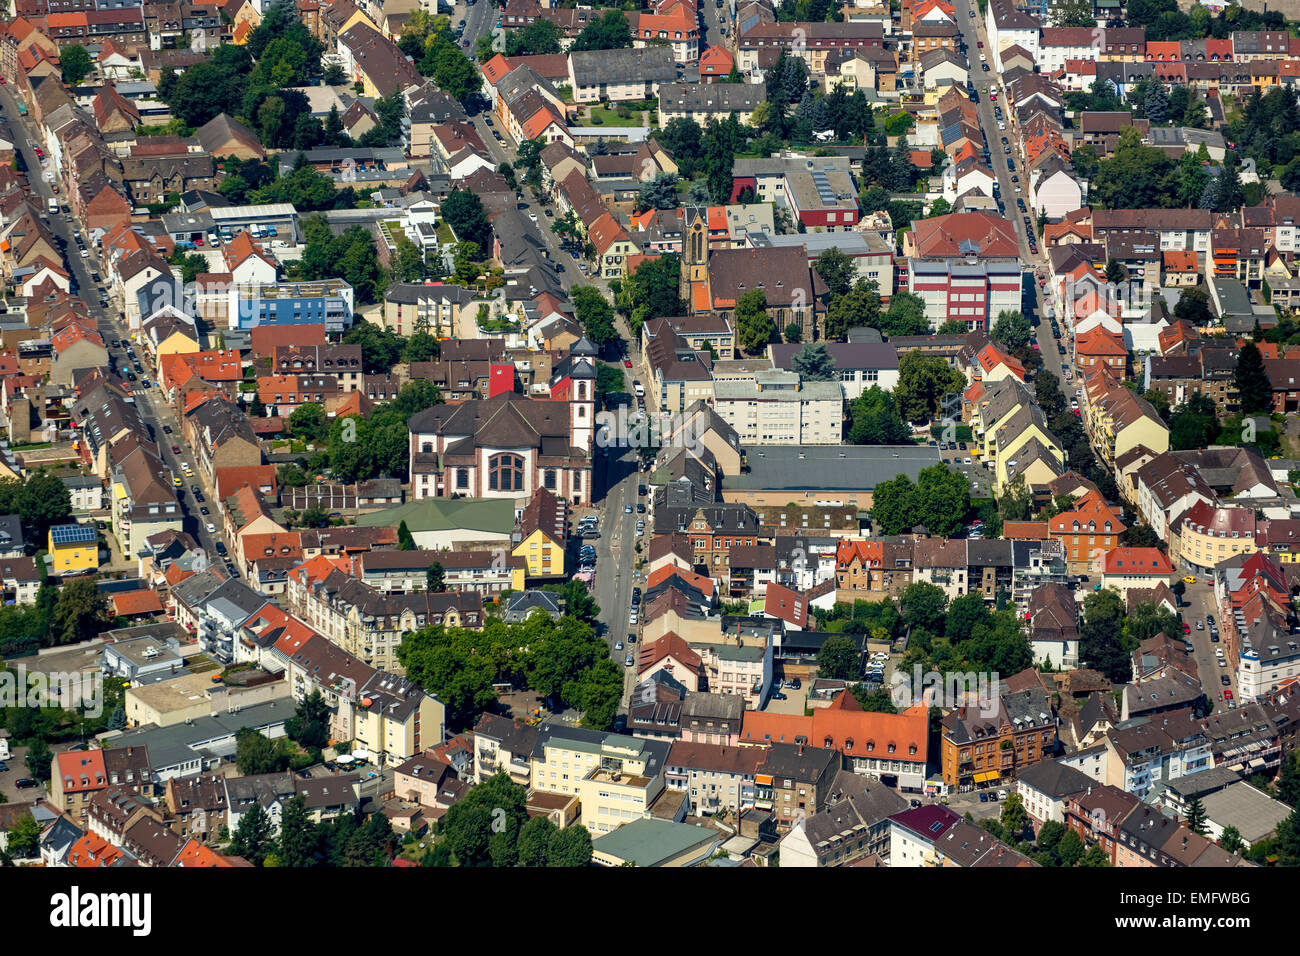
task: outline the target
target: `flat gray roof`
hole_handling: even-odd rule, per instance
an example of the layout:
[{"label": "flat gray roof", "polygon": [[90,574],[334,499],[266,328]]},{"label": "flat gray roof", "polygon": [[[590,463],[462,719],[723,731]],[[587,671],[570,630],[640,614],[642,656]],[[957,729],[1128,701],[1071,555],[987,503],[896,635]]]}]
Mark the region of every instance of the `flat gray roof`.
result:
[{"label": "flat gray roof", "polygon": [[769,445],[746,447],[747,470],[735,476],[723,476],[722,491],[763,490],[860,491],[873,489],[882,482],[904,473],[915,482],[921,470],[940,463],[938,448],[918,445],[880,446],[832,445],[828,446]]}]

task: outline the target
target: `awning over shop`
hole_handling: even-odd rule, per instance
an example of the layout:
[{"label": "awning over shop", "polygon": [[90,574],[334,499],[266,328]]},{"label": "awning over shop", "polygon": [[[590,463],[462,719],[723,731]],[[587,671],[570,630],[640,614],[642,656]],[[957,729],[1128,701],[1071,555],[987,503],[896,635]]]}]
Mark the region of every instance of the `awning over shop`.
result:
[{"label": "awning over shop", "polygon": [[974,775],[973,780],[976,784],[998,779],[999,775],[997,771],[989,771]]}]

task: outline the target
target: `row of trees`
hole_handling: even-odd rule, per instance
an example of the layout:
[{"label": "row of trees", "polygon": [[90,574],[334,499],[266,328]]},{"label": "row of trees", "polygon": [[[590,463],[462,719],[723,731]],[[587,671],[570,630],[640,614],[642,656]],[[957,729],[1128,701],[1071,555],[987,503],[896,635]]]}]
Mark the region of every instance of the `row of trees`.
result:
[{"label": "row of trees", "polygon": [[579,824],[560,830],[545,816],[529,818],[525,808],[527,792],[501,771],[472,789],[465,797],[451,807],[439,825],[439,840],[425,857],[422,865],[433,866],[494,867],[580,867],[591,863],[592,845],[589,831]]},{"label": "row of trees", "polygon": [[283,806],[278,836],[274,831],[273,821],[259,803],[255,802],[242,815],[227,849],[231,854],[242,857],[256,866],[275,867],[376,867],[389,866],[400,842],[387,817],[378,812],[366,817],[359,813],[345,815],[333,821],[313,822],[302,796],[295,796]]},{"label": "row of trees", "polygon": [[583,607],[575,607],[587,589],[581,582],[567,582],[565,591],[568,614],[556,621],[544,615],[535,615],[521,624],[507,624],[494,617],[479,631],[431,626],[405,637],[397,652],[408,676],[446,705],[448,726],[469,727],[496,699],[493,684],[507,681],[530,688],[553,702],[583,711],[583,725],[601,730],[612,728],[623,689],[623,673],[610,659],[608,645],[597,635],[590,621],[600,611],[587,597]]}]

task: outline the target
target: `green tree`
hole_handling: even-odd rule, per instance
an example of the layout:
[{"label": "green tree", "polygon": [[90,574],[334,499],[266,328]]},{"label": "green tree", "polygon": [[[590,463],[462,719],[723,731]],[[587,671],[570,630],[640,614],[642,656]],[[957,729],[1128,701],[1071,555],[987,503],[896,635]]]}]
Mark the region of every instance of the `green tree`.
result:
[{"label": "green tree", "polygon": [[1209,296],[1205,290],[1198,288],[1189,288],[1181,291],[1174,309],[1174,315],[1176,319],[1186,321],[1198,327],[1210,324],[1212,320]]},{"label": "green tree", "polygon": [[638,212],[652,209],[657,210],[677,209],[681,204],[681,196],[677,189],[678,178],[676,173],[660,172],[652,178],[643,181],[638,191],[636,206]]},{"label": "green tree", "polygon": [[1124,604],[1117,591],[1109,588],[1089,593],[1084,600],[1082,624],[1080,630],[1080,664],[1100,671],[1115,683],[1127,683],[1131,677],[1130,653],[1137,645],[1126,640],[1123,631],[1123,621],[1126,611]]},{"label": "green tree", "polygon": [[242,776],[281,772],[288,768],[288,755],[266,736],[251,728],[241,728],[236,734],[236,766]]},{"label": "green tree", "polygon": [[604,294],[599,290],[590,286],[577,286],[570,291],[570,298],[574,305],[575,315],[591,342],[598,348],[602,348],[619,338],[614,322],[614,311]]},{"label": "green tree", "polygon": [[230,845],[230,853],[247,860],[255,866],[261,866],[273,844],[272,831],[272,822],[260,804],[254,801],[250,808],[241,815]]},{"label": "green tree", "polygon": [[902,622],[909,628],[923,628],[934,633],[943,633],[947,599],[943,590],[936,585],[921,580],[908,585],[901,594],[899,609]]},{"label": "green tree", "polygon": [[1272,406],[1272,387],[1258,346],[1253,342],[1246,342],[1239,351],[1234,379],[1240,395],[1241,406],[1243,413],[1250,414],[1266,411]]},{"label": "green tree", "polygon": [[289,416],[288,423],[292,436],[311,444],[322,443],[328,437],[328,417],[323,405],[308,402],[299,406]]},{"label": "green tree", "polygon": [[65,84],[70,88],[78,86],[85,77],[91,72],[93,64],[90,56],[85,47],[79,44],[70,44],[60,49],[58,57],[62,78]]},{"label": "green tree", "polygon": [[748,353],[756,354],[762,351],[775,335],[775,327],[767,310],[767,303],[765,292],[760,289],[751,289],[742,294],[737,301],[735,312],[739,345]]},{"label": "green tree", "polygon": [[466,190],[456,189],[444,200],[441,209],[443,217],[459,241],[475,242],[481,250],[491,248],[491,229],[480,198],[474,193]]},{"label": "green tree", "polygon": [[1029,816],[1024,806],[1023,799],[1018,792],[1011,792],[1003,804],[1000,816],[1000,820],[1006,840],[1019,841],[1029,827],[1030,823]]},{"label": "green tree", "polygon": [[847,294],[852,288],[856,280],[856,266],[852,259],[835,246],[821,252],[814,263],[814,268],[826,284],[832,297]]},{"label": "green tree", "polygon": [[549,856],[550,844],[559,830],[549,818],[544,816],[530,818],[521,828],[516,842],[519,865],[527,867],[544,867],[550,865]]},{"label": "green tree", "polygon": [[1011,350],[1023,348],[1029,345],[1032,334],[1032,328],[1027,318],[1020,311],[1004,310],[998,316],[991,333],[991,338],[1006,349]]},{"label": "green tree", "polygon": [[25,859],[39,856],[39,842],[41,829],[31,813],[24,813],[9,827],[6,851],[12,858]]},{"label": "green tree", "polygon": [[1204,807],[1198,796],[1193,795],[1188,804],[1186,825],[1195,833],[1202,836],[1207,832],[1206,819],[1207,815]]},{"label": "green tree", "polygon": [[960,528],[970,507],[969,483],[961,473],[949,471],[945,464],[941,463],[921,471],[915,484],[904,474],[880,483],[874,491],[871,515],[877,534],[892,535],[905,533],[915,526],[922,525],[932,534],[948,537]]},{"label": "green tree", "polygon": [[304,748],[320,750],[329,743],[329,706],[319,692],[314,689],[296,706],[294,716],[286,720],[285,727],[287,737]]},{"label": "green tree", "polygon": [[883,687],[877,687],[873,690],[868,691],[865,684],[852,684],[849,689],[865,712],[897,714],[897,710],[889,691]]},{"label": "green tree", "polygon": [[894,395],[874,384],[848,405],[851,422],[847,432],[848,441],[853,444],[872,445],[911,444],[911,431],[901,418]]},{"label": "green tree", "polygon": [[549,850],[550,866],[579,867],[588,865],[592,858],[592,843],[590,833],[584,826],[570,826],[555,833],[551,840]]},{"label": "green tree", "polygon": [[562,31],[556,23],[550,20],[538,19],[525,27],[511,32],[507,39],[505,52],[508,57],[531,55],[558,54],[562,52],[561,47]]},{"label": "green tree", "polygon": [[803,382],[826,382],[835,380],[835,366],[834,361],[825,342],[803,344],[803,348],[792,358],[791,368],[800,375]]},{"label": "green tree", "polygon": [[298,868],[318,866],[321,862],[320,857],[322,834],[320,827],[310,818],[305,801],[301,795],[296,795],[283,806],[279,838],[276,844],[276,854],[281,866]]},{"label": "green tree", "polygon": [[436,561],[429,566],[426,575],[426,586],[428,591],[432,593],[442,593],[446,591],[445,576],[445,570],[440,562]]},{"label": "green tree", "polygon": [[44,738],[36,738],[28,742],[28,751],[24,763],[33,779],[42,782],[49,781],[51,776],[51,767],[53,756],[51,749]]},{"label": "green tree", "polygon": [[1224,828],[1219,842],[1221,847],[1227,852],[1235,854],[1240,854],[1245,847],[1245,843],[1241,836],[1240,831],[1234,825],[1229,825]]},{"label": "green tree", "polygon": [[838,341],[846,340],[848,329],[861,326],[881,329],[881,302],[878,283],[873,280],[860,280],[847,293],[832,298],[828,306],[825,321],[825,333],[827,339]]},{"label": "green tree", "polygon": [[1094,868],[1109,867],[1111,864],[1103,847],[1099,844],[1095,844],[1088,848],[1078,860],[1078,867]]},{"label": "green tree", "polygon": [[919,296],[905,291],[898,291],[891,298],[888,309],[879,321],[880,331],[888,337],[926,334],[929,330],[929,323],[926,318],[924,302]]},{"label": "green tree", "polygon": [[88,640],[98,635],[110,619],[108,600],[99,590],[96,581],[89,578],[80,578],[74,581],[62,584],[53,608],[52,625],[59,643],[67,644]]},{"label": "green tree", "polygon": [[1291,750],[1282,762],[1277,788],[1278,794],[1278,799],[1292,807],[1300,806],[1300,750]]},{"label": "green tree", "polygon": [[1079,862],[1085,851],[1082,841],[1074,829],[1067,829],[1057,845],[1057,856],[1060,860],[1063,867],[1073,867]]},{"label": "green tree", "polygon": [[398,532],[398,546],[399,550],[416,550],[416,546],[412,535],[405,521],[406,520],[402,520],[399,525]]},{"label": "green tree", "polygon": [[899,362],[899,380],[895,390],[900,412],[905,420],[915,422],[931,420],[940,412],[945,396],[959,394],[964,391],[965,381],[961,373],[947,364],[941,357],[925,355],[917,349],[902,355]]},{"label": "green tree", "polygon": [[827,638],[818,653],[818,676],[828,679],[856,680],[861,675],[861,653],[857,642],[847,636],[838,635]]},{"label": "green tree", "polygon": [[619,10],[606,10],[599,18],[590,22],[570,47],[570,52],[631,48],[632,44],[631,30],[625,14]]},{"label": "green tree", "polygon": [[[459,866],[514,866],[517,861],[519,833],[529,818],[525,809],[526,791],[508,778],[503,771],[469,790],[465,797],[452,806],[444,817],[440,828]],[[494,854],[492,845],[494,838],[498,838]]]}]

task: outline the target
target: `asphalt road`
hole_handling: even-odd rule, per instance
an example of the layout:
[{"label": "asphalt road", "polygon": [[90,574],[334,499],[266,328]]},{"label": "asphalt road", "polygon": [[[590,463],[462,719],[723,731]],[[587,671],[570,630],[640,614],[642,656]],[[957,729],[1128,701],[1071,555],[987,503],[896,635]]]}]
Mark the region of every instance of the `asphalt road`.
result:
[{"label": "asphalt road", "polygon": [[[1023,198],[1029,210],[1027,178],[1021,157],[1019,137],[1003,111],[1006,130],[1000,130],[988,89],[992,84],[998,91],[998,104],[1002,103],[1003,97],[997,73],[992,68],[986,73],[982,67],[979,54],[989,55],[989,45],[978,9],[971,0],[956,0],[958,25],[966,47],[971,80],[978,92],[977,112],[988,145],[992,166],[1006,210],[1006,216],[1013,222],[1018,236],[1021,262],[1031,270],[1047,270],[1046,247],[1039,243],[1037,255],[1030,253],[1024,215],[1017,206],[1017,199]],[[1062,380],[1063,390],[1069,394],[1073,391],[1062,377],[1062,360],[1046,314],[1043,292],[1036,279],[1027,279],[1022,310],[1035,326],[1044,366]],[[1014,173],[1009,169],[1002,142],[1005,136],[1017,165]],[[1011,175],[1016,176],[1020,182],[1012,182]],[[969,16],[970,10],[975,10],[976,17]],[[1068,339],[1064,344],[1069,349]]]},{"label": "asphalt road", "polygon": [[[1223,710],[1228,706],[1223,696],[1224,690],[1231,690],[1235,697],[1237,692],[1234,663],[1229,660],[1226,666],[1220,668],[1215,649],[1223,649],[1226,657],[1226,644],[1212,642],[1206,618],[1207,614],[1213,614],[1218,624],[1218,615],[1214,605],[1213,588],[1201,575],[1195,584],[1188,584],[1182,600],[1184,605],[1180,610],[1184,621],[1192,629],[1184,635],[1195,646],[1193,655],[1203,688],[1208,698],[1214,702],[1216,710]],[[1229,685],[1225,687],[1221,680],[1222,675],[1229,677]],[[1196,626],[1198,621],[1205,627],[1199,631]]]},{"label": "asphalt road", "polygon": [[[600,537],[594,541],[597,554],[595,585],[595,600],[600,609],[599,619],[605,625],[604,636],[611,649],[611,657],[626,673],[624,701],[631,689],[634,679],[634,668],[627,668],[624,663],[627,653],[634,653],[640,644],[639,628],[628,623],[633,587],[644,587],[644,576],[636,568],[637,559],[636,546],[640,541],[644,552],[651,535],[650,515],[637,515],[636,508],[639,501],[648,504],[648,499],[638,497],[638,487],[646,477],[638,471],[639,456],[636,449],[614,445],[607,448],[597,447],[595,464],[596,499],[600,520]],[[634,533],[638,517],[645,520],[645,532],[639,537]],[[629,647],[627,641],[628,633],[638,633],[637,643]],[[623,650],[614,650],[614,643],[624,642]],[[633,513],[627,514],[624,509],[630,505]]]},{"label": "asphalt road", "polygon": [[[87,311],[99,322],[99,329],[108,343],[124,340],[131,342],[131,333],[119,316],[118,305],[110,293],[108,309],[99,305],[98,292],[107,292],[97,250],[86,238],[78,222],[68,223],[62,212],[48,218],[48,226],[64,244],[64,259],[75,283],[77,294],[87,303]],[[184,448],[177,419],[156,387],[156,369],[148,368],[144,347],[131,343],[145,372],[139,379],[148,379],[152,387],[146,390],[134,382],[136,402],[143,418],[152,428],[162,457],[173,473],[164,479],[183,475],[180,457],[170,451],[172,443]],[[44,206],[51,196],[63,202],[65,196],[54,194],[50,185],[43,181],[41,161],[27,141],[36,139],[38,132],[30,117],[19,116],[15,95],[7,84],[0,86],[0,108],[15,134],[16,147],[23,154],[31,190]],[[216,537],[207,533],[204,523],[217,520],[210,487],[205,479],[187,479],[185,493],[179,498],[184,516],[183,526],[208,553],[213,564],[223,563],[215,550]],[[202,517],[189,486],[196,480],[202,481],[211,517]],[[114,368],[128,364],[126,352],[114,345],[108,350]],[[80,256],[76,241],[80,235],[90,254],[84,259]],[[166,435],[161,428],[165,423],[173,429],[173,435]],[[91,273],[98,273],[102,280],[95,283]],[[189,455],[191,465],[197,465]]]}]

